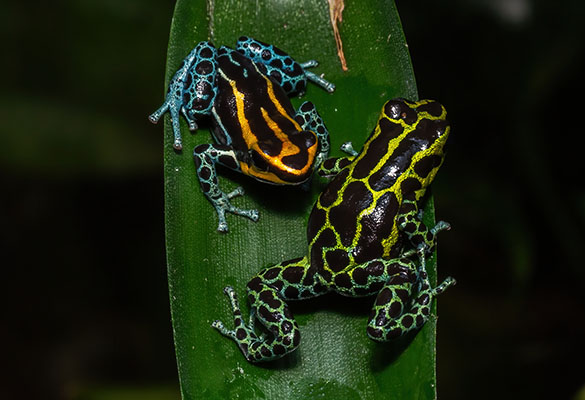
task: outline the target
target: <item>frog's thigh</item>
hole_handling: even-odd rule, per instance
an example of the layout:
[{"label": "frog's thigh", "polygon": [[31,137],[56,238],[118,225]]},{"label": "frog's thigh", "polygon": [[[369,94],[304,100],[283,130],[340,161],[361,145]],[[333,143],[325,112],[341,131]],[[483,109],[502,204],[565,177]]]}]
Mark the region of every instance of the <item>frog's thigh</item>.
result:
[{"label": "frog's thigh", "polygon": [[210,114],[218,89],[215,82],[218,70],[217,49],[210,43],[206,41],[199,43],[196,49],[196,57],[193,65],[189,68],[188,75],[185,79],[183,97],[183,103],[187,120],[190,124],[190,128],[196,117],[202,117]]},{"label": "frog's thigh", "polygon": [[[411,278],[405,280],[403,276],[397,275],[392,277],[380,290],[370,314],[367,327],[367,333],[370,338],[376,341],[383,342],[396,338],[423,326],[429,317],[432,298],[435,293],[432,289],[425,269],[423,261],[418,273],[418,280],[415,275],[410,274]],[[399,262],[410,263],[411,270],[415,269],[414,262],[403,259]]]},{"label": "frog's thigh", "polygon": [[425,247],[429,253],[435,247],[436,241],[436,234],[441,230],[449,228],[449,225],[443,222],[438,223],[433,229],[428,228],[424,223],[421,218],[417,204],[412,195],[403,200],[399,213],[396,219],[399,229],[404,233],[405,233],[412,245],[418,248]]},{"label": "frog's thigh", "polygon": [[254,340],[248,348],[248,360],[263,361],[281,357],[293,351],[298,345],[300,341],[300,334],[298,326],[285,300],[310,298],[325,293],[327,289],[322,285],[317,277],[309,267],[309,260],[305,257],[284,262],[262,270],[247,285],[249,302],[256,317],[268,330],[271,334]]}]

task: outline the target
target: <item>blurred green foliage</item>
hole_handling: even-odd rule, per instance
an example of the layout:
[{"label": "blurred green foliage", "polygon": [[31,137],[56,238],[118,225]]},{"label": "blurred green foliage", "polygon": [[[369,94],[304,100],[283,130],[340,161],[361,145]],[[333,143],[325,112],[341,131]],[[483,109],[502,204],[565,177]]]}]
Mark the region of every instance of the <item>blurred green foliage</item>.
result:
[{"label": "blurred green foliage", "polygon": [[[70,385],[88,387],[177,385],[167,296],[162,214],[162,128],[148,124],[146,117],[162,100],[165,56],[173,2],[160,0],[30,2],[4,4],[0,19],[3,54],[0,100],[0,157],[1,209],[6,322],[2,337],[7,345],[3,359],[10,371],[10,382],[0,389],[1,398],[71,399]],[[534,398],[576,398],[585,383],[581,365],[585,355],[585,278],[581,252],[585,238],[585,201],[579,120],[585,63],[585,10],[581,1],[547,2],[543,0],[447,0],[439,2],[397,1],[410,51],[421,97],[436,98],[447,106],[453,126],[449,154],[433,187],[438,218],[452,222],[453,229],[441,237],[439,252],[440,274],[456,276],[459,284],[439,299],[438,388],[440,399]]]}]

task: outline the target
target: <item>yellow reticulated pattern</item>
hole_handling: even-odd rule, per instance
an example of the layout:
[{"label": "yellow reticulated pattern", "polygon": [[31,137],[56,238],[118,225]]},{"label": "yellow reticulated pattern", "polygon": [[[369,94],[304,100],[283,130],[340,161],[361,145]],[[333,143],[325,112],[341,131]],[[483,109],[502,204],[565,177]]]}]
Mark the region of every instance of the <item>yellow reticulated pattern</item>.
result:
[{"label": "yellow reticulated pattern", "polygon": [[[420,182],[421,188],[415,192],[417,203],[434,178],[440,165],[435,166],[425,177],[419,176],[414,169],[414,165],[425,157],[437,155],[443,157],[443,147],[450,131],[448,125],[443,135],[438,138],[427,148],[421,148],[416,151],[406,169],[402,171],[395,171],[399,174],[391,187],[377,191],[370,186],[369,181],[371,176],[385,166],[389,159],[396,156],[395,152],[399,145],[415,131],[422,120],[446,120],[446,110],[443,106],[440,116],[432,115],[425,111],[418,111],[416,121],[410,125],[402,119],[393,119],[385,113],[383,106],[380,117],[372,135],[364,145],[359,155],[346,167],[349,171],[347,178],[338,192],[338,196],[334,203],[327,207],[321,206],[320,198],[315,207],[326,211],[326,220],[324,224],[310,241],[310,249],[325,230],[331,229],[335,234],[337,244],[334,248],[323,248],[324,268],[329,271],[333,272],[326,262],[325,255],[330,250],[342,249],[348,253],[350,260],[347,270],[356,265],[351,250],[356,248],[361,236],[361,221],[364,216],[371,214],[380,198],[388,192],[392,192],[401,206],[404,196],[401,187],[403,181],[408,178],[414,178]],[[356,231],[351,244],[348,248],[342,245],[340,235],[335,229],[330,220],[330,210],[337,206],[344,201],[345,192],[349,184],[358,181],[362,182],[372,196],[372,200],[368,207],[362,210],[356,220]],[[353,177],[354,169],[361,159],[371,156],[370,145],[382,133],[381,122],[384,118],[392,124],[400,125],[403,129],[402,133],[388,142],[387,149],[374,168],[364,178],[358,179]],[[391,232],[388,237],[380,238],[384,250],[383,257],[389,259],[392,248],[397,242],[399,235],[399,230],[394,216]],[[408,106],[415,110],[422,105],[428,104],[431,100],[422,100],[414,103],[406,102]],[[380,153],[378,149],[375,153]]]}]

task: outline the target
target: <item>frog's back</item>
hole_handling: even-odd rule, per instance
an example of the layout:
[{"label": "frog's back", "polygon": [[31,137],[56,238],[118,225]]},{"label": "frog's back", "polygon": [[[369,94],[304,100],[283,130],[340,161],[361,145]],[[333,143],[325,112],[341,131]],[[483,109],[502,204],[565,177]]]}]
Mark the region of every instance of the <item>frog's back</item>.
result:
[{"label": "frog's back", "polygon": [[[312,264],[320,270],[328,270],[335,273],[373,259],[397,257],[402,245],[396,221],[404,196],[420,198],[432,178],[426,182],[420,166],[423,159],[419,155],[428,148],[427,131],[446,128],[445,118],[428,118],[429,112],[422,112],[423,117],[413,108],[414,104],[403,100],[394,100],[385,105],[377,125],[358,156],[336,176],[332,180],[320,196],[309,218],[308,229]],[[442,161],[442,155],[433,155],[425,162],[434,168]],[[438,105],[439,109],[431,111],[443,116],[442,106]]]},{"label": "frog's back", "polygon": [[212,121],[214,125],[213,129],[215,138],[219,143],[232,145],[236,149],[244,151],[248,148],[247,141],[256,141],[264,143],[277,143],[273,129],[267,124],[265,115],[269,115],[283,132],[296,132],[297,128],[291,118],[283,117],[283,114],[294,115],[294,110],[284,90],[270,79],[261,73],[260,66],[236,51],[226,47],[221,47],[218,51],[218,64],[220,72],[217,77],[218,95],[214,104],[214,110],[218,119]]}]

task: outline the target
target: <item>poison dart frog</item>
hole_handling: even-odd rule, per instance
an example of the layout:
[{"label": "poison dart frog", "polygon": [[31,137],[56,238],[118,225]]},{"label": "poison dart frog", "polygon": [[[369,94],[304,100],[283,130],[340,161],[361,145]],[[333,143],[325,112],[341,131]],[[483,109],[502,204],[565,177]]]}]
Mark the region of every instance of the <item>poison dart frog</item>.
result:
[{"label": "poison dart frog", "polygon": [[[429,317],[433,298],[455,283],[451,276],[433,289],[426,272],[425,261],[435,247],[437,232],[451,228],[443,220],[430,228],[423,223],[420,202],[443,161],[445,144],[450,130],[443,105],[431,100],[411,101],[396,99],[385,103],[375,128],[359,154],[347,143],[344,148],[351,156],[326,160],[318,171],[319,175],[333,177],[316,202],[309,217],[307,231],[308,253],[305,257],[289,260],[264,269],[251,279],[247,285],[248,298],[251,304],[250,325],[244,323],[234,288],[225,288],[233,309],[235,328],[229,331],[219,319],[212,324],[219,332],[235,341],[249,362],[266,361],[282,357],[296,349],[300,340],[299,327],[287,305],[287,301],[307,299],[333,292],[350,297],[377,295],[367,323],[366,334],[376,342],[385,342],[422,327]],[[255,318],[266,327],[267,335],[257,335],[254,329]]]},{"label": "poison dart frog", "polygon": [[243,194],[242,187],[226,194],[219,188],[216,170],[216,163],[271,184],[299,185],[308,181],[314,169],[327,157],[329,150],[329,132],[312,102],[304,102],[296,112],[287,96],[304,93],[308,79],[332,93],[336,86],[306,69],[318,65],[314,59],[301,64],[276,47],[248,37],[240,37],[234,50],[224,46],[217,49],[208,41],[199,42],[183,61],[170,83],[164,104],[148,118],[155,124],[165,112],[170,112],[174,138],[174,149],[182,149],[179,119],[181,114],[185,118],[191,131],[198,130],[198,119],[207,118],[211,119],[211,130],[216,143],[199,145],[194,150],[194,159],[202,191],[215,208],[219,218],[218,231],[226,232],[228,227],[225,217],[226,212],[244,216],[256,221],[258,217],[257,210],[242,210],[229,203],[234,196]]}]

